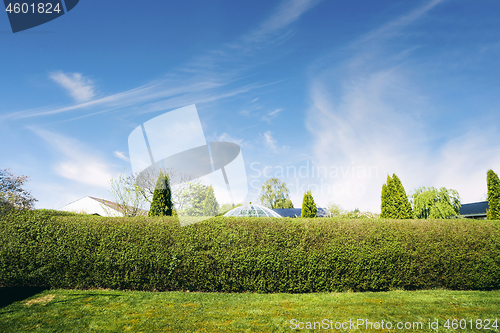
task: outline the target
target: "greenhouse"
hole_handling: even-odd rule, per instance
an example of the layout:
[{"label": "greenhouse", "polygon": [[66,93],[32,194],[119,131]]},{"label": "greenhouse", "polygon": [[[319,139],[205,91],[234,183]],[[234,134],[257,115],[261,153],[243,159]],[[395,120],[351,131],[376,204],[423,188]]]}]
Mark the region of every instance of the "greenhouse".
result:
[{"label": "greenhouse", "polygon": [[235,208],[227,212],[224,216],[229,217],[227,216],[250,217],[272,217],[281,218],[282,216],[268,208],[260,205],[252,204],[247,204]]}]

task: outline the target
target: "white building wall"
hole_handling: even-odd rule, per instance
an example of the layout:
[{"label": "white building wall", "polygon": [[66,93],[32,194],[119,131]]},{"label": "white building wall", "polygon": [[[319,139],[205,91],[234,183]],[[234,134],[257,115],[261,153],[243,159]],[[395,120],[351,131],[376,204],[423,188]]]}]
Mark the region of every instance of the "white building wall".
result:
[{"label": "white building wall", "polygon": [[114,217],[123,216],[121,213],[109,207],[103,208],[104,204],[101,204],[100,202],[93,199],[87,196],[83,198],[69,204],[61,208],[60,210],[73,212],[78,213],[94,214],[98,214],[102,216]]}]

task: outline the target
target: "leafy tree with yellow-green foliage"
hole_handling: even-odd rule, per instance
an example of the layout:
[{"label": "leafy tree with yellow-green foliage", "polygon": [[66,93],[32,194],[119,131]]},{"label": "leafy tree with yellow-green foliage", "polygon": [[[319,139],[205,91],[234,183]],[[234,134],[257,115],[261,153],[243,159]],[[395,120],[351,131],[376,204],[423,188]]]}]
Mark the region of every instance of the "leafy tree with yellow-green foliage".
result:
[{"label": "leafy tree with yellow-green foliage", "polygon": [[455,190],[451,189],[447,189],[443,187],[439,189],[432,187],[427,188],[423,187],[419,187],[412,195],[413,213],[414,218],[419,219],[425,219],[448,218],[460,215],[460,206],[461,208],[459,193]]},{"label": "leafy tree with yellow-green foliage", "polygon": [[204,199],[203,208],[203,216],[214,216],[218,214],[219,206],[215,196],[214,191],[212,186],[208,186],[206,192],[205,201]]},{"label": "leafy tree with yellow-green foliage", "polygon": [[[289,191],[286,185],[286,183],[281,181],[277,178],[270,178],[264,182],[261,190],[260,197],[260,201],[262,205],[266,207],[271,209],[280,208],[286,208],[283,206],[290,206],[291,200],[289,204],[286,200],[289,199]],[[293,209],[293,203],[291,207]]]}]

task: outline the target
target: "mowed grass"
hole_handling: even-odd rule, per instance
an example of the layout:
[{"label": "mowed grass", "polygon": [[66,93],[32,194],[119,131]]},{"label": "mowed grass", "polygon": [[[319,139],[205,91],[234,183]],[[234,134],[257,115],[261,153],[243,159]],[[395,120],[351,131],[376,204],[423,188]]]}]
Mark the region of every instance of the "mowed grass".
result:
[{"label": "mowed grass", "polygon": [[[103,290],[58,290],[45,291],[0,309],[0,332],[118,332],[122,331],[143,332],[171,331],[176,332],[253,332],[328,331],[324,329],[307,329],[307,322],[321,322],[326,318],[328,323],[355,321],[361,319],[373,322],[391,322],[394,327],[397,322],[423,322],[422,328],[415,331],[437,331],[428,328],[428,322],[439,321],[439,332],[456,330],[443,328],[447,319],[462,319],[473,320],[473,329],[457,329],[462,332],[498,331],[493,328],[489,330],[475,328],[477,319],[500,320],[500,291],[453,291],[443,290],[372,292],[354,293],[268,294],[239,293],[146,292]],[[349,328],[339,331],[394,332],[399,330],[378,329],[362,326],[357,329]],[[294,329],[293,319],[303,323],[304,330]]]}]

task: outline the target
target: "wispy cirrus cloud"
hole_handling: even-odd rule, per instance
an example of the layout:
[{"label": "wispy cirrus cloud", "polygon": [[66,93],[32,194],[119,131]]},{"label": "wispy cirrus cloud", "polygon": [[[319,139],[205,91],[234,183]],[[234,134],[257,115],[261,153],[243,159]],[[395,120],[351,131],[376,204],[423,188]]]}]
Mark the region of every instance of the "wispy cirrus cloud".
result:
[{"label": "wispy cirrus cloud", "polygon": [[381,40],[385,40],[386,41],[396,36],[401,33],[402,29],[422,18],[426,14],[440,4],[448,0],[431,0],[423,5],[412,10],[409,13],[402,15],[396,19],[388,22],[364,35],[360,39],[355,41],[352,46],[359,46],[364,43],[375,43]]},{"label": "wispy cirrus cloud", "polygon": [[277,141],[274,137],[271,131],[267,131],[263,133],[262,132],[261,137],[265,146],[274,153],[279,154],[281,154],[287,152],[289,147],[285,145],[279,145]]},{"label": "wispy cirrus cloud", "polygon": [[215,133],[207,138],[209,142],[229,142],[234,143],[238,145],[243,148],[251,147],[252,145],[250,142],[245,140],[236,138],[229,134],[225,132],[219,135]]},{"label": "wispy cirrus cloud", "polygon": [[282,1],[275,12],[267,19],[254,31],[246,36],[245,35],[245,40],[256,41],[260,41],[264,38],[273,33],[288,26],[295,21],[300,18],[300,16],[322,1],[318,0],[291,0],[289,1]]},{"label": "wispy cirrus cloud", "polygon": [[261,120],[265,121],[269,123],[270,123],[273,118],[277,117],[280,112],[284,110],[282,109],[277,109],[273,111],[272,111],[261,117]]},{"label": "wispy cirrus cloud", "polygon": [[88,78],[84,77],[81,73],[66,73],[59,71],[50,73],[49,77],[57,83],[62,87],[74,98],[76,102],[84,102],[90,100],[94,97],[95,93],[95,89],[93,81]]},{"label": "wispy cirrus cloud", "polygon": [[130,158],[129,158],[125,156],[124,152],[122,152],[117,150],[113,152],[114,156],[124,161],[129,162],[130,162]]},{"label": "wispy cirrus cloud", "polygon": [[275,46],[277,40],[284,38],[289,34],[284,30],[320,1],[313,0],[284,0],[279,4],[274,12],[258,26],[227,45],[190,60],[186,64],[162,78],[136,88],[95,99],[95,94],[92,81],[77,73],[67,73],[59,72],[51,73],[51,78],[67,90],[73,97],[78,104],[61,107],[45,107],[8,113],[1,115],[0,120],[48,116],[79,111],[78,118],[112,111],[129,109],[133,114],[161,111],[167,108],[173,108],[195,103],[209,102],[241,94],[266,85],[261,83],[238,83],[244,73],[256,65],[255,60],[255,55]]},{"label": "wispy cirrus cloud", "polygon": [[30,127],[31,130],[46,142],[59,154],[59,159],[52,167],[55,174],[64,178],[72,180],[76,182],[101,188],[109,188],[109,181],[113,178],[114,174],[109,164],[101,158],[98,157],[81,143],[74,139],[52,132],[38,128]]},{"label": "wispy cirrus cloud", "polygon": [[277,145],[276,147],[277,142],[273,137],[271,131],[266,131],[268,132],[263,133],[264,141],[266,146],[272,151],[276,153],[277,151]]},{"label": "wispy cirrus cloud", "polygon": [[[310,83],[311,104],[307,119],[307,127],[315,139],[314,150],[318,165],[353,171],[347,176],[331,177],[327,179],[329,186],[328,200],[338,203],[349,209],[358,208],[375,212],[380,212],[380,190],[388,175],[397,174],[408,192],[420,186],[448,187],[458,190],[462,197],[462,202],[478,201],[483,198],[486,186],[486,171],[490,168],[500,169],[500,157],[494,151],[500,151],[500,144],[494,138],[499,129],[495,124],[477,119],[470,120],[461,132],[442,125],[435,114],[439,111],[418,81],[412,80],[415,70],[407,60],[412,54],[405,43],[398,47],[392,40],[405,36],[405,29],[425,17],[427,13],[445,1],[435,0],[426,3],[366,34],[349,45],[350,56],[332,66],[330,62],[321,59],[322,65],[316,68]],[[326,205],[327,199],[320,203]]]}]

